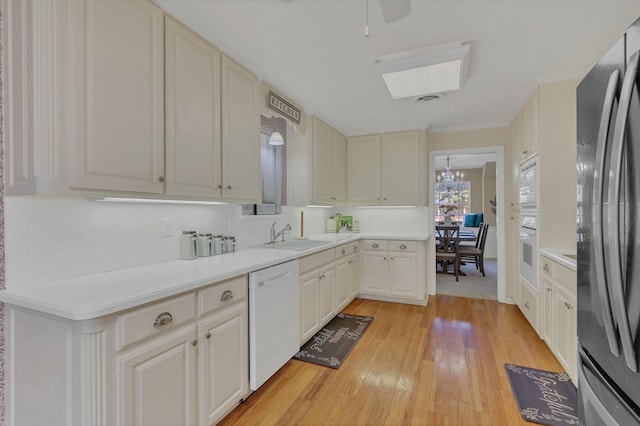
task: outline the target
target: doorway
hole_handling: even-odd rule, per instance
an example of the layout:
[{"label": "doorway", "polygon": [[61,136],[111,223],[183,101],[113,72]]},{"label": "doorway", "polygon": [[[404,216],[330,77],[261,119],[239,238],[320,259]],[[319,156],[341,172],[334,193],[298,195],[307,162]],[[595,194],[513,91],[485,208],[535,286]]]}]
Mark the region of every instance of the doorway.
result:
[{"label": "doorway", "polygon": [[[500,146],[478,148],[435,151],[429,153],[429,170],[435,171],[429,177],[429,225],[434,233],[436,224],[443,221],[446,216],[466,230],[477,233],[478,227],[463,225],[467,214],[483,213],[482,221],[490,225],[485,248],[485,276],[479,273],[472,263],[460,268],[469,275],[460,277],[457,283],[453,275],[436,274],[436,268],[428,268],[427,285],[429,294],[445,293],[469,297],[493,298],[504,304],[506,297],[505,241],[504,176],[504,148]],[[462,193],[448,192],[446,185],[439,185],[436,192],[436,185],[444,180],[443,172],[447,169],[447,156],[450,170],[458,181],[467,182],[452,189],[459,190],[470,186],[470,192],[463,197]],[[428,265],[435,265],[435,237],[434,243],[428,245]],[[490,178],[495,169],[494,180]],[[471,225],[469,216],[466,224]]]}]

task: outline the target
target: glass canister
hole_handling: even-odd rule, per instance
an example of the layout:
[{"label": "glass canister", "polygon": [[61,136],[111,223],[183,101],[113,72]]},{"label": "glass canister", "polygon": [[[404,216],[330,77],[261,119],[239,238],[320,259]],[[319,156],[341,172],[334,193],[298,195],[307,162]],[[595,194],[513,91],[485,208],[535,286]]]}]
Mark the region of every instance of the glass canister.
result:
[{"label": "glass canister", "polygon": [[224,250],[223,243],[223,236],[221,235],[216,235],[214,236],[213,237],[213,254],[216,255],[223,254]]},{"label": "glass canister", "polygon": [[183,259],[188,260],[197,258],[197,235],[196,231],[188,230],[184,230],[180,236],[180,258]]},{"label": "glass canister", "polygon": [[213,255],[213,238],[211,233],[200,233],[197,237],[197,252],[199,257],[207,257]]},{"label": "glass canister", "polygon": [[226,236],[223,238],[224,242],[224,251],[225,253],[234,252],[235,250],[235,237],[231,236]]}]

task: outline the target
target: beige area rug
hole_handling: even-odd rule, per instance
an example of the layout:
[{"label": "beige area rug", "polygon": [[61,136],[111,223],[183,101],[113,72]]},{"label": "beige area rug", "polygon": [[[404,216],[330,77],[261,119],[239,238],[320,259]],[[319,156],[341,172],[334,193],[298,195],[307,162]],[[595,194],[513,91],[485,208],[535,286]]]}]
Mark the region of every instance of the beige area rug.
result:
[{"label": "beige area rug", "polygon": [[484,259],[485,274],[484,278],[472,262],[461,266],[461,269],[467,276],[460,276],[457,283],[454,275],[437,273],[436,276],[436,293],[440,294],[465,297],[497,300],[497,259]]}]

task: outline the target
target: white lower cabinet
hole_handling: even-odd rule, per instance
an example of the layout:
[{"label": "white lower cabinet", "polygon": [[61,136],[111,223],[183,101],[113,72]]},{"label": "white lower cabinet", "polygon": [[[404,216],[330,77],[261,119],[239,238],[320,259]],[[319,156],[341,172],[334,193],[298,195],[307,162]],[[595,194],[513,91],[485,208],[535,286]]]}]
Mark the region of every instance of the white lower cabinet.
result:
[{"label": "white lower cabinet", "polygon": [[361,297],[368,298],[418,304],[426,304],[426,272],[425,243],[420,241],[376,240],[366,240],[362,242],[364,247],[362,260]]},{"label": "white lower cabinet", "polygon": [[540,335],[539,312],[539,295],[537,291],[531,287],[531,286],[521,278],[520,283],[520,296],[518,302],[518,306],[519,308],[535,331]]},{"label": "white lower cabinet", "polygon": [[343,245],[336,248],[336,308],[336,312],[342,311],[359,293],[359,272],[360,267],[359,262],[359,242],[352,243]]},{"label": "white lower cabinet", "polygon": [[205,318],[198,326],[198,338],[202,343],[200,350],[199,376],[200,380],[200,416],[202,425],[213,425],[231,411],[248,392],[248,320],[246,303],[241,303]]},{"label": "white lower cabinet", "polygon": [[540,274],[547,294],[544,299],[542,322],[544,333],[543,337],[546,342],[558,360],[565,369],[574,383],[577,383],[577,364],[578,360],[577,347],[577,310],[576,305],[577,277],[575,272],[548,257],[541,255],[541,267]]},{"label": "white lower cabinet", "polygon": [[301,346],[354,299],[359,294],[359,282],[360,266],[357,261],[359,254],[359,242],[354,242],[304,257],[299,260],[300,264],[300,342]]},{"label": "white lower cabinet", "polygon": [[197,349],[196,328],[193,324],[183,329],[163,335],[117,357],[119,382],[118,389],[118,401],[122,409],[121,425],[189,425],[196,424],[197,414]]},{"label": "white lower cabinet", "polygon": [[[11,425],[59,424],[81,426],[87,425],[106,426],[136,426],[214,425],[248,395],[248,280],[246,274],[204,288],[120,313],[84,321],[73,321],[11,306],[7,307],[8,355],[8,383],[13,383],[8,398]],[[48,349],[45,357],[42,353],[42,346]]]}]

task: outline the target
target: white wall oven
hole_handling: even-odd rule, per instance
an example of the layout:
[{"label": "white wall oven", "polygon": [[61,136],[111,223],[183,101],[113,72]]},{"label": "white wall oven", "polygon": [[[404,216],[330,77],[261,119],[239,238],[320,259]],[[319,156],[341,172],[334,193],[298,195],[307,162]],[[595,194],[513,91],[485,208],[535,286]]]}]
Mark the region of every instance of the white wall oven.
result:
[{"label": "white wall oven", "polygon": [[537,268],[538,248],[537,221],[537,216],[533,214],[521,214],[520,231],[520,269],[521,277],[536,290],[538,290]]},{"label": "white wall oven", "polygon": [[538,198],[538,177],[537,158],[521,163],[518,180],[519,188],[519,202],[521,210],[537,210]]}]

